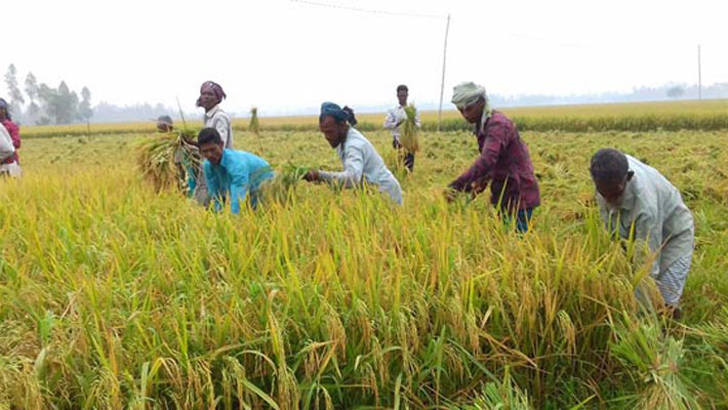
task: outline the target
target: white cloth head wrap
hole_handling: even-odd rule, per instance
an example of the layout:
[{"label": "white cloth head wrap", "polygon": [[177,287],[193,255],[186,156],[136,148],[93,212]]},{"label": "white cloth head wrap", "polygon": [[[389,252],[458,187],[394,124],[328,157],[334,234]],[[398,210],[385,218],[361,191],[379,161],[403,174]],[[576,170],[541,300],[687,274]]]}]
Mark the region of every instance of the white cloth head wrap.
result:
[{"label": "white cloth head wrap", "polygon": [[483,86],[470,82],[463,82],[454,87],[453,90],[452,103],[460,109],[463,109],[468,106],[477,102],[482,97],[485,101],[483,120],[485,120],[491,116],[492,112],[485,88]]}]

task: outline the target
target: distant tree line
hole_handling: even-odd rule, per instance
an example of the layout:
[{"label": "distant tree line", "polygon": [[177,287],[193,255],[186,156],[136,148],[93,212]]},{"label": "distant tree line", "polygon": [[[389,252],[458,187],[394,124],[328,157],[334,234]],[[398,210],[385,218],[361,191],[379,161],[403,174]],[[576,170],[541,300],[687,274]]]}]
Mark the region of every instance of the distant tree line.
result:
[{"label": "distant tree line", "polygon": [[8,99],[11,115],[20,123],[41,125],[54,124],[68,124],[76,122],[87,122],[93,117],[94,111],[91,105],[91,91],[84,86],[79,94],[69,88],[65,81],[61,81],[58,87],[54,88],[44,83],[39,83],[35,75],[30,71],[26,77],[22,91],[18,79],[18,74],[15,66],[11,63],[5,75],[5,81],[8,91]]},{"label": "distant tree line", "polygon": [[[529,95],[503,96],[495,94],[491,96],[492,105],[496,107],[515,106],[530,106],[576,104],[635,102],[660,101],[670,99],[674,100],[685,99],[699,99],[698,85],[668,83],[664,85],[655,87],[636,87],[630,92],[625,93],[611,92],[590,94],[557,96],[549,95]],[[703,85],[702,90],[702,99],[711,99],[728,98],[728,83],[716,83],[711,85]]]}]

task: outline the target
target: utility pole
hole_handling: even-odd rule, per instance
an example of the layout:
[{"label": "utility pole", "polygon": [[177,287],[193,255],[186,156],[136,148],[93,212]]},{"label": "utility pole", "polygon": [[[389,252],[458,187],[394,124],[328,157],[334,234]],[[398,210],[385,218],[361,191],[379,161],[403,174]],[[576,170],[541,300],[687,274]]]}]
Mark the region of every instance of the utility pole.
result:
[{"label": "utility pole", "polygon": [[450,18],[450,14],[448,14],[446,28],[444,46],[443,63],[442,72],[441,89],[439,106],[438,115],[438,124],[437,131],[440,132],[442,109],[444,90],[445,75],[446,67],[447,45],[448,36],[449,32]]},{"label": "utility pole", "polygon": [[701,63],[701,47],[702,46],[698,45],[698,84],[699,100],[702,100],[702,82]]}]

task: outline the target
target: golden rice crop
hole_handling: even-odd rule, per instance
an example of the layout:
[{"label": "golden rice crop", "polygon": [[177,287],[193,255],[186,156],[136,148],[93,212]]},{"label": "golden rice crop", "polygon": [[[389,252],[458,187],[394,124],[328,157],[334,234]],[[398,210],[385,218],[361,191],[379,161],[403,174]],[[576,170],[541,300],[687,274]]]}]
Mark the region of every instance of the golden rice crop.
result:
[{"label": "golden rice crop", "polygon": [[[0,408],[481,408],[627,408],[657,406],[721,408],[728,406],[728,374],[722,330],[726,328],[728,227],[724,216],[726,196],[718,188],[727,178],[719,172],[727,149],[722,132],[566,132],[525,132],[544,198],[530,232],[522,237],[505,227],[484,197],[468,203],[445,204],[441,189],[471,163],[477,153],[475,137],[465,132],[429,134],[418,158],[421,171],[402,181],[406,204],[394,208],[385,198],[356,191],[334,192],[326,186],[296,183],[304,169],[291,165],[316,163],[327,168],[341,167],[338,158],[319,133],[265,132],[262,147],[253,134],[236,132],[235,140],[240,148],[253,147],[274,166],[286,198],[237,216],[207,212],[171,189],[158,192],[137,173],[134,142],[147,136],[94,135],[80,138],[29,139],[20,153],[26,175],[22,180],[0,180],[0,403]],[[697,221],[696,253],[684,297],[685,321],[679,325],[638,309],[633,296],[635,278],[644,277],[647,267],[633,264],[619,244],[610,241],[589,198],[593,193],[587,170],[589,156],[601,146],[614,146],[653,164],[680,188]],[[394,153],[387,132],[364,133],[386,158]]]},{"label": "golden rice crop", "polygon": [[[728,130],[728,100],[705,100],[701,101],[659,102],[528,107],[497,107],[513,119],[521,131],[568,131],[573,132],[616,131],[701,130]],[[133,123],[91,124],[88,129],[86,124],[54,126],[33,126],[23,127],[23,138],[112,134],[151,133],[156,130],[153,122]],[[318,116],[290,116],[286,117],[266,117],[258,121],[258,128],[271,131],[318,131]],[[443,123],[440,128],[444,131],[458,131],[469,130],[471,126],[464,122],[457,110],[445,110],[443,114]],[[374,113],[358,113],[357,117],[359,121],[358,128],[365,131],[378,130],[384,114]],[[422,116],[422,131],[436,131],[438,114],[434,111],[423,111]],[[252,131],[252,117],[249,123],[242,119],[233,119],[233,129],[240,131]],[[201,127],[201,121],[191,123],[193,127]]]}]

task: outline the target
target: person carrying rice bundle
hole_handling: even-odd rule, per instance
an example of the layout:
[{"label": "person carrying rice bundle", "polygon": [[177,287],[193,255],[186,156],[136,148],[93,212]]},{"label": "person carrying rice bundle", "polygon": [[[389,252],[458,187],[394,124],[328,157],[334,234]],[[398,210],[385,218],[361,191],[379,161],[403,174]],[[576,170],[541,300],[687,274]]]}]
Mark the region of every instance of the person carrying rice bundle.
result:
[{"label": "person carrying rice bundle", "polygon": [[[390,130],[392,135],[393,140],[392,144],[394,149],[398,150],[403,160],[403,163],[408,172],[412,172],[414,167],[415,157],[415,152],[410,148],[406,147],[402,140],[403,126],[408,119],[407,109],[408,89],[407,85],[398,85],[397,92],[398,105],[388,111],[384,124],[384,128]],[[416,128],[421,128],[420,113],[412,108],[415,112],[413,121]]]}]

